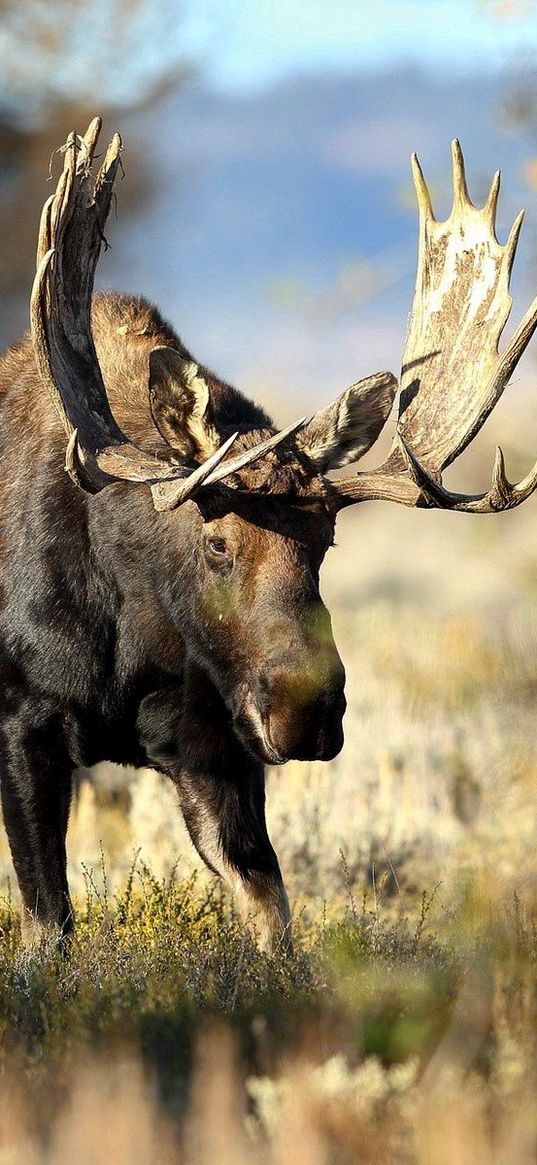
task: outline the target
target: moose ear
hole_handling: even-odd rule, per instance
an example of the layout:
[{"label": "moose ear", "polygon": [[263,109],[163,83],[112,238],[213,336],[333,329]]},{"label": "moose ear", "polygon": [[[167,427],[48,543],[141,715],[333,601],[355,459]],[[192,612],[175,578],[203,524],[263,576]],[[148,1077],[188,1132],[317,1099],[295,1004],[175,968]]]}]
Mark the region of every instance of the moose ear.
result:
[{"label": "moose ear", "polygon": [[175,449],[195,460],[205,460],[218,448],[221,442],[214,423],[209,386],[201,374],[197,364],[184,358],[174,349],[167,347],[158,347],[151,351],[149,359],[149,395],[151,412],[155,425],[166,442]]},{"label": "moose ear", "polygon": [[397,380],[392,374],[383,372],[367,378],[350,387],[334,402],[314,415],[307,425],[297,435],[297,444],[312,462],[320,474],[343,466],[360,458],[377,439],[390,413],[397,387]]}]

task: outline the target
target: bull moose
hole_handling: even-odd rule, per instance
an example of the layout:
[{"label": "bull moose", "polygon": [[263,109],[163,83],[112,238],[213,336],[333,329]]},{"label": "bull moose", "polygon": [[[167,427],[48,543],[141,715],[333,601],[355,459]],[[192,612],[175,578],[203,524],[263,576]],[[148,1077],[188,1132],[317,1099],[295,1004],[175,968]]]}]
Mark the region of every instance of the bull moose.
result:
[{"label": "bull moose", "polygon": [[495,220],[499,174],[482,209],[468,198],[461,149],[453,143],[454,203],[447,222],[436,221],[418,159],[412,160],[420,214],[418,277],[400,384],[397,428],[391,453],[381,467],[338,481],[327,472],[359,459],[375,441],[389,416],[398,385],[386,371],[357,382],[319,413],[278,433],[267,413],[195,361],[156,309],[141,298],[92,291],[122,148],[116,134],[94,181],[90,172],[101,124],[96,118],[83,137],[72,132],[65,146],[63,172],[41,218],[29,332],[0,362],[0,543],[2,560],[0,781],[3,815],[22,898],[23,937],[33,943],[52,933],[65,945],[74,923],[66,873],[66,837],[74,769],[104,760],[156,769],[173,780],[192,841],[207,865],[230,882],[264,949],[291,948],[288,898],[264,819],[264,765],[283,765],[289,758],[330,760],[342,749],[345,675],[319,591],[319,571],[340,509],[371,498],[482,514],[513,508],[537,487],[537,465],[519,485],[509,484],[498,449],[490,491],[477,497],[447,492],[440,475],[471,441],[494,406],[537,325],[536,300],[501,355],[497,344],[510,310],[509,279],[521,223],[519,216],[504,247],[496,241]]}]

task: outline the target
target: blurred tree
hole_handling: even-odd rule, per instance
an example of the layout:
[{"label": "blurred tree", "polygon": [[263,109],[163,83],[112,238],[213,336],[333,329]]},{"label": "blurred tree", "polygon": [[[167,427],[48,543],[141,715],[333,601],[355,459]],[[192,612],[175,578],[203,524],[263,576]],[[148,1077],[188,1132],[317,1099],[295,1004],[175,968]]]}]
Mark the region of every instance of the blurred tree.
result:
[{"label": "blurred tree", "polygon": [[99,104],[107,109],[136,106],[151,98],[172,78],[176,80],[189,66],[185,59],[184,6],[179,0],[94,0],[89,4],[81,0],[0,0],[0,115],[4,123],[24,129],[35,128],[43,124],[55,109],[73,103],[93,107],[97,94]]},{"label": "blurred tree", "polygon": [[[166,87],[180,83],[194,68],[193,59],[189,59],[182,33],[186,9],[180,0],[43,0],[0,0],[0,206],[2,214],[2,246],[0,250],[0,348],[25,328],[38,219],[42,203],[50,191],[44,185],[53,153],[73,126],[83,129],[92,116],[119,109],[136,110],[155,99]],[[122,216],[128,208],[129,196],[139,205],[146,187],[142,165],[131,145],[128,158],[130,181],[121,196]]]}]

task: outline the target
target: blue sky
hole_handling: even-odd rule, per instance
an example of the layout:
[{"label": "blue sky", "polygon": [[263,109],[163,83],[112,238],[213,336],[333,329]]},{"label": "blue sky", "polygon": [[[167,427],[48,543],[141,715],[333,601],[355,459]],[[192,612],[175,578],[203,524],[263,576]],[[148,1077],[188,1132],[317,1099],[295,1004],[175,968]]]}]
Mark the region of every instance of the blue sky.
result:
[{"label": "blue sky", "polygon": [[203,58],[205,75],[215,86],[231,91],[254,90],[297,71],[369,68],[410,59],[435,69],[477,71],[530,62],[537,47],[537,0],[332,0],[192,0],[187,14],[186,39]]},{"label": "blue sky", "polygon": [[0,106],[22,124],[38,124],[46,119],[51,103],[75,99],[92,109],[97,92],[105,105],[129,108],[187,69],[214,90],[237,96],[265,90],[290,77],[352,74],[406,64],[411,87],[413,65],[454,78],[480,75],[508,67],[511,72],[533,66],[537,50],[537,0],[142,0],[131,6],[115,0],[94,0],[85,6],[63,2],[70,15],[57,38],[58,5],[46,0],[21,0],[20,4],[4,6],[0,16]]}]

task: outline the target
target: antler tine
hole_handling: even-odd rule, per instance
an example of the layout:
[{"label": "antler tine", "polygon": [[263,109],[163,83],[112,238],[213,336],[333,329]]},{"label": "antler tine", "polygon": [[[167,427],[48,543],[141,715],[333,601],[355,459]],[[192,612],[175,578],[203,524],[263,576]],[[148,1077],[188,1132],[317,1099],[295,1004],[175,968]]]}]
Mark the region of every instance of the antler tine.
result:
[{"label": "antler tine", "polygon": [[420,217],[420,222],[432,221],[436,221],[434,214],[430,195],[417,154],[413,153],[411,157],[411,164]]},{"label": "antler tine", "polygon": [[102,127],[102,117],[96,116],[90,123],[82,139],[87,151],[88,165],[92,165],[95,149],[97,145]]},{"label": "antler tine", "polygon": [[116,132],[107,150],[103,164],[100,169],[95,184],[94,197],[99,216],[103,226],[108,215],[113,194],[113,186],[120,163],[120,157],[122,150],[122,141],[120,135]]},{"label": "antler tine", "polygon": [[214,485],[260,459],[281,445],[307,423],[307,418],[302,418],[258,444],[237,455],[220,465],[232,442],[238,437],[237,432],[214,454],[187,478],[179,482],[167,481],[151,488],[157,509],[166,510],[175,508],[189,498],[203,485]]},{"label": "antler tine", "polygon": [[497,169],[493,177],[488,195],[482,210],[483,216],[487,222],[491,231],[496,239],[495,231],[496,225],[496,216],[498,199],[501,181],[501,172]]},{"label": "antler tine", "polygon": [[525,211],[521,209],[513,224],[505,247],[506,257],[506,265],[508,280],[510,277],[515,258],[521,230],[525,215]]},{"label": "antler tine", "polygon": [[452,155],[453,181],[453,192],[454,196],[453,209],[453,214],[462,214],[468,207],[474,209],[473,204],[470,200],[467,185],[464,160],[459,140],[454,138],[451,145]]},{"label": "antler tine", "polygon": [[232,459],[213,473],[208,480],[207,484],[214,484],[225,477],[238,472],[280,446],[289,438],[294,435],[307,424],[308,418],[303,417],[278,432],[256,446],[246,450]]},{"label": "antler tine", "polygon": [[515,499],[514,505],[518,505],[534,493],[537,488],[537,464],[536,462],[528,473],[519,483],[511,486],[512,493]]},{"label": "antler tine", "polygon": [[[234,432],[222,445],[218,450],[184,479],[178,480],[157,482],[151,486],[151,491],[156,511],[167,511],[175,508],[193,496],[207,480],[229,451],[238,436],[238,432]],[[225,469],[224,474],[230,471]]]}]

